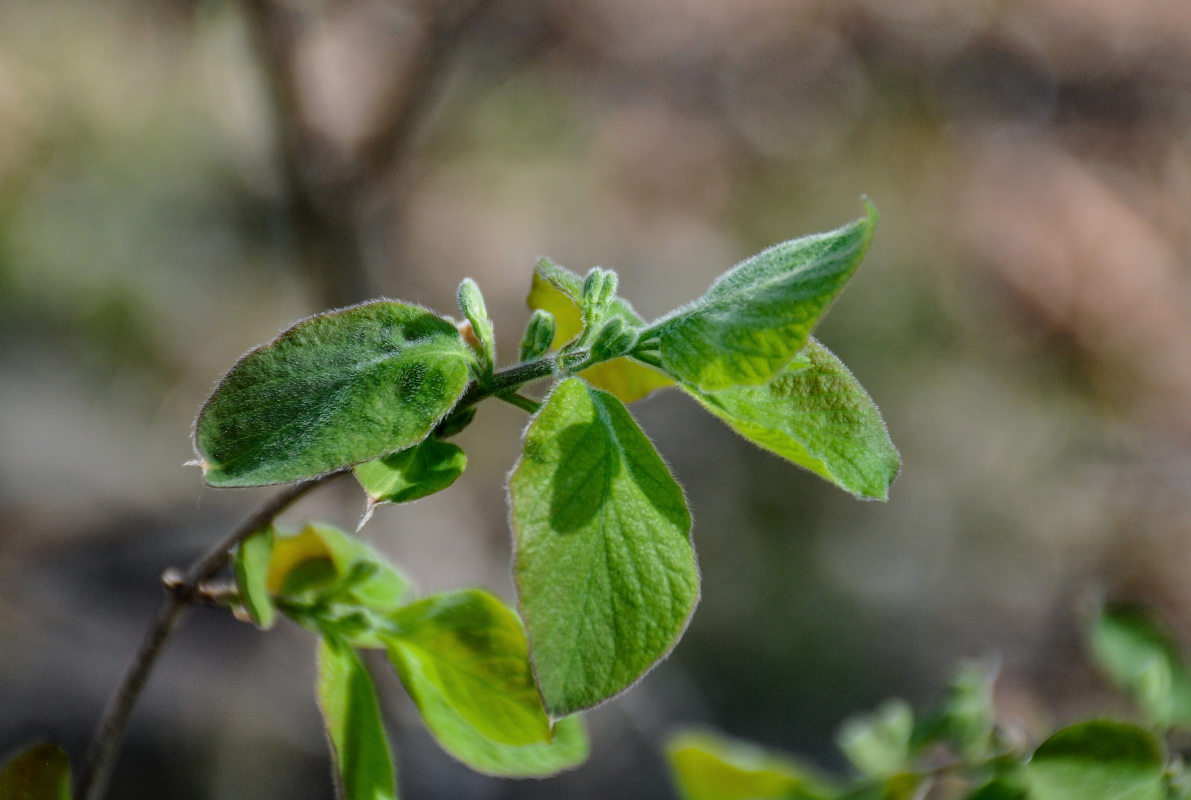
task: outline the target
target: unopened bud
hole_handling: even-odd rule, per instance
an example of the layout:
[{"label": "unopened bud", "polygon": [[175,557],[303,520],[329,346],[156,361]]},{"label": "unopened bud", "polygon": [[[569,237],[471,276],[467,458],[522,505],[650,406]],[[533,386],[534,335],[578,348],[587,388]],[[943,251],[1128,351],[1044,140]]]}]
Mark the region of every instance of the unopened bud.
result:
[{"label": "unopened bud", "polygon": [[592,318],[599,318],[611,303],[616,293],[618,282],[618,278],[615,272],[595,267],[586,276],[583,287],[582,302],[585,312]]},{"label": "unopened bud", "polygon": [[527,361],[539,357],[548,351],[552,345],[556,334],[557,327],[555,319],[549,312],[540,309],[535,311],[528,324],[521,344],[520,357],[521,361]]}]

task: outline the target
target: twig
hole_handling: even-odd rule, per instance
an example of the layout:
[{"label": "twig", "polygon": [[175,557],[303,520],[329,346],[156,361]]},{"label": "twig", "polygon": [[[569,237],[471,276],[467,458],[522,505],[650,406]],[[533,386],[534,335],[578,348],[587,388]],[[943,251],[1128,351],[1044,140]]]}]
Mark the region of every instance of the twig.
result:
[{"label": "twig", "polygon": [[228,551],[253,533],[267,526],[283,511],[311,490],[342,475],[342,470],[290,486],[272,498],[188,568],[184,574],[179,575],[176,570],[170,570],[162,577],[166,590],[166,596],[133,661],[117,689],[112,696],[95,731],[76,784],[75,797],[79,800],[98,800],[105,791],[130,715],[168,637],[177,626],[184,611],[196,597],[200,584],[214,576],[228,564]]}]

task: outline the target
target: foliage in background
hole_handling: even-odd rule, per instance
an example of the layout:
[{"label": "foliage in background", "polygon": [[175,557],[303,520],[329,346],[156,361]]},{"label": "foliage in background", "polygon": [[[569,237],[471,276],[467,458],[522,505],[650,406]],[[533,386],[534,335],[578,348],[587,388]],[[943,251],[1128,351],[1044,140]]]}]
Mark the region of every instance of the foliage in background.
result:
[{"label": "foliage in background", "polygon": [[848,780],[828,777],[794,758],[706,732],[685,731],[670,740],[667,751],[672,773],[683,800],[906,800],[928,796],[944,800],[1182,800],[1191,796],[1191,778],[1180,752],[1167,742],[1191,721],[1172,710],[1181,709],[1191,677],[1177,643],[1152,616],[1137,608],[1106,607],[1092,620],[1088,630],[1089,649],[1104,674],[1133,698],[1143,724],[1113,719],[1093,719],[1062,727],[1033,747],[1023,744],[1020,736],[997,725],[994,712],[993,671],[976,663],[962,666],[942,705],[917,718],[908,704],[898,700],[888,702],[872,713],[847,719],[836,741],[854,771]]}]

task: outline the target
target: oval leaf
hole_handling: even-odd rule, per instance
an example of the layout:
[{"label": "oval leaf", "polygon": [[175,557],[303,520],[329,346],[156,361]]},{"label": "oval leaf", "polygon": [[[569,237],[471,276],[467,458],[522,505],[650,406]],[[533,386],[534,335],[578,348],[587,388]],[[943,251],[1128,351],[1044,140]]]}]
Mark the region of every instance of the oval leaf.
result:
[{"label": "oval leaf", "polygon": [[357,465],[354,469],[355,476],[369,497],[371,503],[401,503],[416,500],[447,488],[462,474],[466,465],[466,454],[459,446],[430,437],[413,447],[376,460]]},{"label": "oval leaf", "polygon": [[243,356],[225,376],[201,410],[195,425],[195,445],[207,483],[217,486],[242,486],[281,483],[312,477],[410,447],[425,438],[458,399],[467,384],[472,355],[452,323],[420,307],[389,301],[379,301],[307,318],[283,333],[278,339]]},{"label": "oval leaf", "polygon": [[[583,325],[579,304],[583,282],[579,276],[543,258],[535,273],[527,303],[531,309],[550,311],[556,322],[556,333],[552,347],[556,349],[580,334]],[[634,402],[659,389],[674,385],[674,381],[655,369],[625,357],[621,357],[591,366],[578,374],[588,382],[615,395],[624,403]],[[614,298],[609,310],[610,316],[623,318],[635,328],[644,327],[644,322],[628,303],[619,298]]]},{"label": "oval leaf", "polygon": [[275,611],[268,589],[268,574],[273,547],[274,533],[273,528],[269,526],[251,535],[242,541],[236,551],[233,568],[242,604],[252,622],[262,629],[268,629],[273,625],[275,618]]},{"label": "oval leaf", "polygon": [[547,775],[573,765],[586,758],[586,740],[578,720],[565,720],[552,730],[529,666],[526,636],[517,615],[492,595],[482,590],[465,590],[436,595],[417,602],[388,616],[393,628],[382,636],[390,660],[421,712],[428,727],[447,751],[478,771],[503,775]]},{"label": "oval leaf", "polygon": [[765,386],[733,388],[715,392],[704,392],[685,384],[681,387],[742,436],[766,450],[807,469],[861,497],[884,500],[901,464],[876,405],[847,369],[827,348],[811,338],[795,363]]},{"label": "oval leaf", "polygon": [[589,388],[575,377],[560,383],[527,428],[523,453],[509,481],[516,552],[514,568],[520,607],[530,635],[531,657],[547,711],[561,716],[596,705],[631,685],[673,648],[683,632],[698,599],[699,579],[690,537],[690,518],[681,489],[625,407],[612,395]]},{"label": "oval leaf", "polygon": [[29,746],[8,760],[0,771],[0,800],[70,800],[70,761],[64,750],[57,745],[45,742]]},{"label": "oval leaf", "polygon": [[1055,733],[1038,747],[1026,768],[1031,798],[1035,800],[1162,800],[1164,796],[1163,780],[1165,761],[1161,746],[1147,731],[1134,725],[1112,720],[1096,720],[1070,726]]},{"label": "oval leaf", "polygon": [[317,694],[334,760],[337,796],[343,800],[397,800],[395,773],[390,748],[381,718],[376,692],[369,674],[351,647],[333,639],[322,639],[319,646]]},{"label": "oval leaf", "polygon": [[746,743],[705,733],[687,732],[674,738],[666,748],[670,768],[684,800],[824,800],[837,797],[839,793],[825,780],[806,767],[789,758]]},{"label": "oval leaf", "polygon": [[758,386],[768,383],[805,346],[811,331],[859,265],[868,248],[877,220],[876,208],[867,203],[868,216],[829,233],[813,235],[778,244],[738,264],[716,280],[701,298],[653,324],[642,336],[642,340],[658,337],[662,365],[671,375],[706,392],[738,386]]}]

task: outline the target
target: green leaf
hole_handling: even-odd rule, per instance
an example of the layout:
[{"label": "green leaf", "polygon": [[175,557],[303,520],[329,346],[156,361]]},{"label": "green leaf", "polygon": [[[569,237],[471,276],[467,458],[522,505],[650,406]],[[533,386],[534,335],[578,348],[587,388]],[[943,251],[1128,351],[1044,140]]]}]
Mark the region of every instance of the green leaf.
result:
[{"label": "green leaf", "polygon": [[389,615],[395,629],[384,638],[390,658],[415,699],[426,684],[478,732],[501,744],[522,745],[550,741],[550,724],[530,671],[525,633],[515,613],[486,591],[471,589],[427,597]]},{"label": "green leaf", "polygon": [[64,750],[57,745],[46,742],[42,742],[27,747],[8,760],[0,771],[0,800],[69,800],[71,793],[70,760]]},{"label": "green leaf", "polygon": [[561,720],[552,729],[531,675],[525,633],[517,616],[492,595],[480,590],[463,590],[428,597],[388,616],[393,628],[383,636],[389,659],[421,712],[425,723],[446,751],[476,770],[497,775],[546,775],[574,766],[587,757],[587,741],[578,718]]},{"label": "green leaf", "polygon": [[456,445],[430,437],[413,447],[355,467],[353,472],[372,503],[400,503],[413,501],[447,488],[463,473],[467,460],[464,451]]},{"label": "green leaf", "polygon": [[667,746],[666,753],[674,779],[684,800],[826,800],[837,796],[837,789],[809,768],[789,758],[740,741],[701,732],[684,732],[671,740]]},{"label": "green leaf", "polygon": [[1095,720],[1070,726],[1055,733],[1038,747],[1026,769],[1032,800],[1162,800],[1164,793],[1163,781],[1165,758],[1160,744],[1144,729],[1122,722],[1110,720]]},{"label": "green leaf", "polygon": [[324,598],[355,604],[377,613],[386,613],[401,607],[413,592],[412,584],[399,570],[364,542],[330,525],[310,523],[297,536],[276,536],[265,584],[270,594],[303,603],[312,603]]},{"label": "green leaf", "polygon": [[263,629],[271,628],[275,620],[275,609],[269,594],[267,582],[274,537],[273,526],[268,526],[244,539],[237,548],[233,564],[233,568],[242,604],[255,625]]},{"label": "green leaf", "polygon": [[680,637],[699,597],[699,578],[690,537],[690,516],[681,490],[643,432],[616,398],[572,378],[559,384],[532,421],[525,435],[523,454],[511,476],[509,484],[516,551],[513,569],[522,613],[529,631],[535,672],[548,711],[559,716],[596,705],[631,685],[671,650]]},{"label": "green leaf", "polygon": [[195,446],[208,483],[217,486],[242,486],[281,483],[312,477],[408,448],[425,438],[461,395],[468,381],[472,354],[451,322],[419,307],[390,301],[378,301],[311,317],[296,324],[271,343],[245,354],[222,380],[199,413],[195,428]]},{"label": "green leaf", "polygon": [[[576,275],[546,259],[542,259],[533,278],[528,304],[531,309],[547,311],[554,317],[556,325],[553,346],[556,349],[578,336],[584,330],[580,305],[584,281]],[[588,382],[615,395],[625,404],[642,398],[658,389],[674,385],[674,381],[655,369],[625,357],[621,357],[592,366],[579,373]],[[644,326],[642,318],[621,298],[613,298],[606,312],[613,318],[620,318],[635,329]]]},{"label": "green leaf", "polygon": [[1191,725],[1191,679],[1177,643],[1150,614],[1139,608],[1123,606],[1110,606],[1103,609],[1094,620],[1088,632],[1089,645],[1096,662],[1111,681],[1132,695],[1151,722],[1163,727],[1173,724]]},{"label": "green leaf", "polygon": [[395,773],[390,749],[382,721],[375,690],[370,676],[354,651],[345,643],[332,639],[322,639],[319,647],[317,694],[334,760],[338,796],[344,800],[382,800],[397,797]]},{"label": "green leaf", "polygon": [[999,776],[980,787],[966,797],[965,800],[1029,800],[1028,792],[1017,780],[1003,776]]},{"label": "green leaf", "polygon": [[843,753],[862,775],[872,778],[887,778],[905,769],[908,765],[914,723],[913,712],[909,705],[900,700],[893,700],[885,703],[872,714],[855,716],[845,721],[837,737],[837,743]]},{"label": "green leaf", "polygon": [[758,386],[770,382],[805,345],[812,330],[858,266],[868,248],[877,220],[876,208],[867,203],[867,216],[832,232],[805,237],[778,244],[738,264],[715,281],[701,298],[653,324],[640,339],[658,338],[662,365],[670,375],[705,392],[745,385]]},{"label": "green leaf", "polygon": [[731,388],[715,392],[704,392],[684,383],[681,387],[743,437],[766,450],[807,469],[860,497],[884,500],[901,464],[876,405],[839,359],[814,339],[809,339],[797,362],[764,386]]}]

